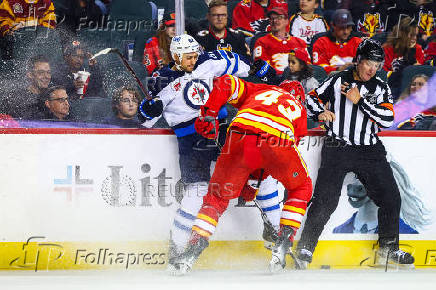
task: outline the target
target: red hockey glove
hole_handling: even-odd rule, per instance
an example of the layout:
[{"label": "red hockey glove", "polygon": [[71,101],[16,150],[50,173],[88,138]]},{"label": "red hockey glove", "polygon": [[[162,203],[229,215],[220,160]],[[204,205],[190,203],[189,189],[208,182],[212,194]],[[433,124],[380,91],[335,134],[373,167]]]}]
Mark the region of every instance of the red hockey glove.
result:
[{"label": "red hockey glove", "polygon": [[217,118],[216,120],[217,112],[209,110],[208,109],[207,107],[202,106],[201,108],[200,115],[195,122],[194,126],[197,133],[208,139],[216,139],[218,133],[219,125]]}]

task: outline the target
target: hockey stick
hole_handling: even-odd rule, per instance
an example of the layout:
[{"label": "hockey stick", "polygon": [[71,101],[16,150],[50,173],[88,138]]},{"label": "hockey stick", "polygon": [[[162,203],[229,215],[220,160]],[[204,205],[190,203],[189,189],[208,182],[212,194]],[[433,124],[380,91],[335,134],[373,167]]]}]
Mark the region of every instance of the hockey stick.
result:
[{"label": "hockey stick", "polygon": [[145,88],[133,69],[130,65],[127,60],[117,48],[105,48],[91,57],[90,60],[91,60],[101,55],[104,55],[109,53],[113,53],[117,54],[126,68],[133,77],[137,83],[140,88],[146,99],[151,100],[152,98],[151,96]]}]

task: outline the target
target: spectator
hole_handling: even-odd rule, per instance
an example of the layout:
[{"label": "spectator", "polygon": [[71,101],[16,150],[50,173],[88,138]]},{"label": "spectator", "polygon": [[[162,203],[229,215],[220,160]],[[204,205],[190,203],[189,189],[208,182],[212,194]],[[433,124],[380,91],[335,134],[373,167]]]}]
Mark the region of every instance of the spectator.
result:
[{"label": "spectator", "polygon": [[212,51],[220,49],[231,51],[244,56],[248,56],[249,52],[249,49],[245,41],[245,38],[243,34],[230,28],[226,28],[227,24],[227,3],[222,0],[214,0],[210,2],[207,17],[209,24],[209,29],[200,31],[196,36],[196,39],[205,51]]},{"label": "spectator", "polygon": [[233,20],[232,27],[234,30],[239,29],[243,31],[252,36],[258,32],[262,32],[269,31],[269,27],[270,23],[267,17],[266,12],[272,9],[272,8],[279,7],[288,12],[288,5],[286,1],[280,0],[243,0],[237,4],[233,11],[232,22]]},{"label": "spectator", "polygon": [[71,0],[66,2],[61,5],[55,7],[59,22],[58,28],[61,28],[61,34],[63,43],[70,43],[75,36],[76,32],[88,27],[91,22],[93,27],[99,26],[99,28],[103,28],[106,21],[105,15],[108,15],[109,6],[111,1],[87,0]]},{"label": "spectator", "polygon": [[[69,96],[73,99],[80,99],[90,97],[105,97],[103,86],[102,74],[96,60],[97,59],[89,60],[87,65],[85,65],[85,59],[89,59],[92,55],[87,50],[79,41],[73,41],[64,48],[64,63],[59,67],[55,76],[54,77],[54,83],[59,84],[65,87]],[[86,70],[90,73],[89,81],[87,84],[74,76],[79,71],[83,71]],[[81,92],[83,89],[84,93]]]},{"label": "spectator", "polygon": [[148,39],[145,46],[143,59],[143,63],[146,67],[148,73],[151,75],[153,71],[158,70],[162,68],[166,65],[173,61],[169,48],[170,48],[171,39],[176,35],[175,26],[175,16],[174,12],[170,12],[165,14],[164,15],[157,32],[155,37]]},{"label": "spectator", "polygon": [[288,31],[289,23],[289,19],[287,14],[287,10],[285,10],[281,7],[273,7],[268,13],[271,25],[271,32],[257,39],[253,53],[254,56],[254,60],[261,59],[269,63],[276,71],[280,75],[288,65],[288,54],[292,49],[299,48],[306,50],[306,44],[304,40],[289,35]]},{"label": "spectator", "polygon": [[289,64],[289,68],[285,69],[284,73],[282,75],[284,79],[295,80],[299,81],[303,87],[306,95],[312,90],[318,87],[319,83],[313,76],[313,71],[310,65],[310,60],[308,55],[306,51],[300,48],[296,48],[290,52],[288,58]]},{"label": "spectator", "polygon": [[[406,91],[403,95],[401,99],[405,99],[409,97],[413,98],[415,105],[419,105],[423,108],[427,107],[427,104],[433,103],[428,100],[429,96],[429,93],[427,84],[429,77],[423,74],[418,74],[412,78],[412,80]],[[417,114],[413,117],[399,124],[398,127],[399,130],[429,130],[436,125],[436,106],[431,106],[433,107],[428,108]]]},{"label": "spectator", "polygon": [[312,58],[313,64],[322,66],[328,74],[335,71],[342,71],[353,65],[353,57],[355,56],[356,50],[362,39],[352,32],[353,26],[355,25],[352,19],[351,13],[345,9],[339,9],[335,11],[331,24],[331,30],[324,36],[319,37],[313,44]]},{"label": "spectator", "polygon": [[40,105],[41,95],[45,89],[47,89],[51,81],[51,69],[49,61],[47,57],[40,55],[31,58],[28,62],[26,70],[27,85],[23,88],[20,88],[6,95],[6,98],[1,103],[1,107],[0,111],[17,119],[32,119],[41,109]]},{"label": "spectator", "polygon": [[56,25],[56,17],[53,4],[51,0],[28,0],[22,1],[4,0],[0,2],[0,35],[13,35],[16,30],[27,27],[43,26],[52,29],[54,29]]},{"label": "spectator", "polygon": [[314,35],[319,33],[328,31],[329,28],[327,23],[321,15],[315,14],[315,10],[319,7],[319,0],[300,0],[299,3],[300,12],[291,16],[290,21],[290,34],[296,37],[298,37],[306,41],[306,44],[309,45]]},{"label": "spectator", "polygon": [[409,17],[404,17],[393,30],[389,36],[387,42],[384,44],[385,58],[383,69],[388,72],[389,84],[392,89],[392,93],[395,99],[398,99],[401,92],[400,89],[402,77],[402,72],[404,68],[410,65],[420,64],[424,64],[424,53],[421,45],[417,44],[417,35],[418,29],[415,22]]},{"label": "spectator", "polygon": [[396,14],[393,18],[397,19],[396,23],[402,20],[402,16],[407,15],[414,19],[417,23],[418,30],[417,41],[422,45],[426,42],[427,38],[435,34],[435,25],[434,18],[436,11],[436,2],[433,0],[396,0],[396,8],[395,10]]},{"label": "spectator", "polygon": [[70,109],[69,98],[65,88],[61,86],[52,86],[47,89],[43,94],[42,103],[43,101],[43,110],[39,112],[36,119],[42,120],[59,121],[67,121],[73,119],[70,114]]},{"label": "spectator", "polygon": [[124,86],[115,91],[112,100],[112,108],[114,115],[108,119],[104,120],[104,123],[118,126],[124,128],[137,128],[141,126],[140,122],[137,117],[139,103],[141,102],[140,94],[134,87]]},{"label": "spectator", "polygon": [[433,65],[433,66],[435,65],[436,53],[436,35],[428,39],[428,44],[424,52],[425,54],[425,64]]}]

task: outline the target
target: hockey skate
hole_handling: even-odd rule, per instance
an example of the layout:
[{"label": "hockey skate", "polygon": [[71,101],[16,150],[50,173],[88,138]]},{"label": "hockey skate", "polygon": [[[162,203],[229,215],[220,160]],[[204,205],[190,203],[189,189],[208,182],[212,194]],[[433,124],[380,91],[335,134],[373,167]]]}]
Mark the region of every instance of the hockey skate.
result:
[{"label": "hockey skate", "polygon": [[288,226],[282,226],[280,233],[279,233],[277,241],[272,250],[272,257],[269,265],[269,269],[271,273],[275,273],[280,271],[284,269],[286,265],[286,255],[289,251],[289,249],[292,245],[290,238],[294,233],[294,229]]},{"label": "hockey skate", "polygon": [[298,270],[303,270],[307,269],[308,265],[308,264],[312,262],[312,258],[313,254],[312,252],[304,248],[300,249],[298,249],[295,255],[295,268]]},{"label": "hockey skate", "polygon": [[271,225],[264,222],[264,228],[263,232],[262,237],[264,241],[264,247],[269,250],[272,250],[274,245],[277,241],[278,239],[278,235],[276,230]]},{"label": "hockey skate", "polygon": [[177,248],[175,244],[171,238],[170,238],[169,242],[168,253],[168,262],[167,271],[171,272],[175,270],[174,262],[175,258],[179,256],[180,253],[177,250]]},{"label": "hockey skate", "polygon": [[201,236],[195,234],[194,238],[190,242],[187,248],[183,253],[176,257],[171,260],[171,268],[169,265],[168,270],[171,275],[178,276],[182,276],[187,274],[191,270],[194,263],[198,258],[204,249],[208,247],[209,243],[207,239]]},{"label": "hockey skate", "polygon": [[387,270],[388,268],[399,269],[415,269],[414,263],[415,259],[411,254],[400,249],[399,249],[398,245],[385,245],[380,247],[377,251],[376,257],[376,261],[375,266],[383,266]]}]

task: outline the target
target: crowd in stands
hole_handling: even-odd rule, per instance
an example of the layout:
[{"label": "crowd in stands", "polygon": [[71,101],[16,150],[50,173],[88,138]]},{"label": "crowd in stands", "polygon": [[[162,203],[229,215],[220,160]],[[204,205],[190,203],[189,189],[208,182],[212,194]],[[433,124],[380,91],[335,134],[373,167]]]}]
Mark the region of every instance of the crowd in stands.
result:
[{"label": "crowd in stands", "polygon": [[[87,122],[98,126],[141,127],[135,116],[142,97],[135,87],[135,82],[115,54],[91,59],[92,55],[104,48],[110,47],[120,49],[145,85],[155,71],[171,63],[170,42],[175,33],[175,0],[0,0],[0,114],[4,120],[41,120]],[[205,51],[220,49],[233,51],[253,62],[260,59],[268,62],[281,80],[288,79],[301,81],[306,93],[316,87],[329,75],[353,66],[356,49],[363,38],[374,38],[384,45],[385,59],[383,69],[376,74],[389,82],[395,103],[415,94],[431,96],[422,92],[427,86],[416,84],[430,82],[435,69],[436,49],[436,35],[434,17],[436,10],[436,0],[189,0],[185,0],[186,31],[198,41]],[[431,124],[436,118],[436,107],[430,107],[400,125],[400,129],[412,130],[433,128]],[[426,126],[421,125],[422,119],[426,119]],[[250,81],[261,81],[250,77]]]}]

